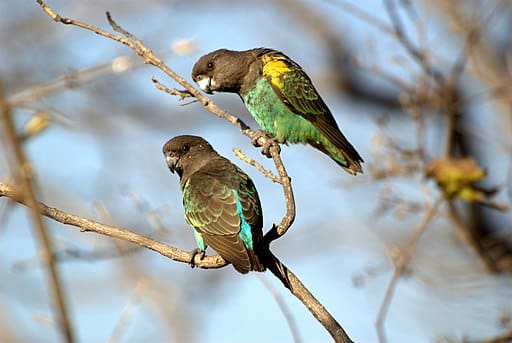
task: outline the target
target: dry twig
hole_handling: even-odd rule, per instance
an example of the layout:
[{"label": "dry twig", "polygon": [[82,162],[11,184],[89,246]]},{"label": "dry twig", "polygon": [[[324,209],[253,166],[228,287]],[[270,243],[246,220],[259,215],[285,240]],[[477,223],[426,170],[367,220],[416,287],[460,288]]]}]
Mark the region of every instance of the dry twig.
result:
[{"label": "dry twig", "polygon": [[[189,93],[194,97],[210,112],[238,127],[240,131],[262,147],[269,139],[252,130],[236,116],[216,106],[213,102],[171,69],[136,37],[122,28],[112,18],[107,11],[107,18],[113,30],[122,34],[117,35],[85,23],[68,18],[64,18],[57,14],[41,0],[36,0],[43,9],[54,21],[64,24],[77,26],[126,45],[133,50],[148,64],[154,65],[185,88],[185,92]],[[281,279],[285,285],[310,311],[328,331],[336,342],[352,342],[341,326],[307,289],[296,276],[292,273],[268,250],[273,257],[275,265],[267,267],[276,275],[280,271],[285,273],[288,284]],[[73,216],[72,224],[64,212],[42,206],[42,214],[58,215],[63,223],[79,226],[84,225],[91,226],[96,232],[124,239],[147,247],[154,250],[164,250],[171,253],[167,256],[178,261],[184,256],[184,252],[125,230],[105,225],[83,218]],[[268,248],[270,242],[284,235],[292,224],[295,218],[295,204],[291,182],[280,156],[280,150],[278,144],[273,144],[269,151],[278,172],[285,197],[287,210],[280,223],[272,228],[265,236],[265,242]],[[214,257],[207,257],[197,264],[203,268],[208,261],[212,267],[220,267],[226,264],[219,255]]]},{"label": "dry twig", "polygon": [[258,275],[259,279],[271,294],[275,300],[278,306],[286,320],[290,329],[293,339],[295,343],[301,343],[302,341],[298,328],[296,321],[290,308],[286,304],[286,303],[280,295],[277,289],[273,287],[271,283],[262,275]]},{"label": "dry twig", "polygon": [[439,207],[443,200],[440,196],[428,210],[422,220],[417,227],[404,248],[400,250],[398,255],[394,260],[394,270],[384,295],[375,323],[377,329],[377,333],[379,338],[379,342],[384,343],[387,341],[384,329],[384,324],[391,301],[398,281],[404,273],[409,262],[414,252],[416,246],[421,236],[425,231],[437,212]]},{"label": "dry twig", "polygon": [[253,159],[246,156],[240,149],[236,148],[232,148],[232,150],[236,155],[237,157],[246,163],[254,167],[273,182],[276,183],[281,183],[281,180],[277,177],[269,170],[264,168],[260,163]]},{"label": "dry twig", "polygon": [[40,248],[40,260],[47,270],[48,282],[52,298],[55,302],[57,310],[57,321],[62,334],[65,341],[69,343],[74,342],[74,334],[68,312],[64,294],[62,282],[56,263],[51,240],[37,207],[37,202],[35,192],[35,179],[32,167],[27,160],[14,126],[10,113],[10,108],[3,93],[3,89],[0,89],[0,115],[7,139],[10,143],[18,170],[14,170],[14,178],[20,186],[18,197],[22,198],[29,208],[35,234],[39,242]]}]

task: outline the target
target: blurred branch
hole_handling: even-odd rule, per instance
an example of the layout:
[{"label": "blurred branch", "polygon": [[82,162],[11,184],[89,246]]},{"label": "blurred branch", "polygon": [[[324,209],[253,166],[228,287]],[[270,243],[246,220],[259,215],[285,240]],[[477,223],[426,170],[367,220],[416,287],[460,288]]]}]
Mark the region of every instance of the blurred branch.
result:
[{"label": "blurred branch", "polygon": [[[219,117],[228,121],[240,129],[240,131],[260,146],[264,146],[270,139],[257,131],[251,130],[244,122],[234,115],[220,108],[212,101],[175,72],[169,67],[149,49],[145,46],[141,40],[125,30],[116,23],[108,12],[106,13],[109,23],[114,30],[124,36],[113,34],[102,29],[73,19],[64,18],[57,14],[41,0],[36,1],[43,9],[54,21],[68,25],[73,25],[82,28],[126,45],[143,58],[144,62],[158,68],[186,89],[178,92],[181,97],[184,92],[188,92],[192,96],[196,98],[207,110]],[[287,203],[287,213],[277,228],[277,238],[281,236],[286,232],[293,222],[295,217],[295,206],[288,201],[293,199],[293,194],[290,181],[280,157],[279,152],[279,147],[277,143],[272,143],[269,152],[273,159],[279,174],[282,180],[283,189]],[[157,88],[162,89],[161,84],[153,78],[155,84]]]},{"label": "blurred branch", "polygon": [[464,343],[508,343],[512,342],[512,329],[511,329],[499,336],[482,340],[480,341],[469,341],[465,340]]},{"label": "blurred branch", "polygon": [[463,220],[460,216],[458,212],[453,200],[448,200],[448,211],[449,217],[454,224],[455,229],[457,234],[459,238],[471,248],[477,255],[484,265],[488,271],[495,273],[500,272],[496,265],[492,258],[487,254],[483,246],[481,241],[476,234],[470,227],[465,224]]},{"label": "blurred branch", "polygon": [[71,89],[96,79],[101,76],[114,73],[119,73],[124,72],[137,66],[142,66],[142,63],[137,63],[138,59],[133,56],[119,56],[111,61],[88,68],[80,70],[68,72],[51,81],[36,85],[21,91],[8,97],[8,101],[11,107],[22,107],[29,103],[34,102],[52,94],[56,93],[65,89]]},{"label": "blurred branch", "polygon": [[396,37],[409,54],[416,59],[420,66],[424,69],[425,73],[433,78],[439,85],[443,85],[445,83],[443,74],[429,64],[427,53],[418,49],[414,44],[408,37],[404,30],[403,24],[398,13],[394,0],[384,0],[384,4],[388,15],[391,21]]},{"label": "blurred branch", "polygon": [[52,243],[40,213],[37,207],[37,202],[35,192],[35,180],[33,168],[28,162],[18,137],[11,117],[9,105],[3,93],[3,89],[0,89],[0,115],[7,139],[10,143],[18,170],[14,170],[14,177],[16,182],[21,185],[18,196],[22,198],[29,208],[35,234],[38,240],[41,249],[40,256],[40,260],[47,270],[48,282],[51,294],[57,308],[57,321],[62,334],[65,341],[69,343],[74,342],[74,334],[70,320],[65,299],[61,278],[56,263],[52,247]]},{"label": "blurred branch", "polygon": [[258,275],[259,280],[263,283],[264,286],[270,293],[275,300],[278,306],[286,320],[290,329],[293,339],[295,343],[301,343],[302,341],[296,321],[290,308],[286,304],[286,303],[281,296],[277,289],[275,289],[269,281],[262,275]]},{"label": "blurred branch", "polygon": [[346,12],[350,13],[356,17],[369,24],[375,27],[381,31],[389,34],[393,34],[394,32],[393,28],[389,26],[386,22],[382,20],[378,17],[367,11],[365,9],[347,1],[341,0],[331,0],[327,1],[334,4],[345,10]]},{"label": "blurred branch", "polygon": [[[107,225],[53,208],[52,208],[40,202],[36,204],[41,214],[63,224],[79,227],[82,232],[90,231],[131,242],[152,250],[175,261],[181,262],[189,264],[192,256],[189,252],[170,246],[147,237],[121,228]],[[310,311],[331,334],[336,342],[352,342],[348,337],[341,326],[337,322],[309,291],[293,273],[277,260],[278,266],[288,281],[288,285],[285,285]],[[195,256],[194,264],[199,267],[205,269],[220,268],[228,264],[218,255],[206,256],[201,260],[199,256]],[[27,206],[27,204],[20,194],[15,188],[0,182],[0,197],[5,196]],[[277,273],[271,268],[274,266],[268,266],[275,275]],[[268,252],[275,258],[270,251]]]},{"label": "blurred branch", "polygon": [[[126,230],[127,229],[107,225],[85,218],[62,211],[56,208],[49,207],[40,201],[34,207],[39,209],[41,214],[60,223],[77,227],[83,232],[90,231],[131,242],[152,250],[175,261],[189,264],[192,256],[189,252],[176,248],[172,247],[142,235]],[[1,182],[0,183],[0,197],[5,196],[29,207],[34,208],[22,196],[18,189]],[[205,256],[202,260],[198,257],[194,260],[194,264],[201,268],[220,268],[227,264],[219,255],[213,256]]]},{"label": "blurred branch", "polygon": [[[332,26],[331,22],[325,19],[325,15],[319,12],[316,7],[306,3],[302,0],[271,0],[273,4],[281,9],[283,15],[291,16],[302,27],[307,27],[308,31],[315,36],[318,41],[323,42],[326,49],[329,53],[329,58],[332,69],[331,73],[335,78],[336,85],[342,92],[353,100],[361,103],[395,109],[400,108],[400,104],[397,100],[397,94],[384,88],[376,89],[368,87],[369,83],[361,77],[354,66],[354,62],[356,54],[351,49],[344,46],[345,39],[341,38],[338,30]],[[374,22],[376,26],[386,28],[392,32],[389,26],[374,17],[356,6],[343,2],[339,2],[343,7],[353,13],[357,13],[358,16]]]},{"label": "blurred branch", "polygon": [[[175,342],[193,342],[194,331],[190,329],[191,321],[187,313],[187,309],[181,301],[179,301],[175,290],[172,285],[165,282],[159,278],[153,278],[148,273],[147,265],[144,263],[144,259],[137,258],[137,259],[130,258],[128,259],[121,259],[117,273],[121,274],[124,279],[124,284],[138,284],[143,280],[146,289],[152,290],[144,293],[144,308],[154,313],[152,315],[144,311],[144,316],[161,316],[160,320],[165,324],[165,330],[171,334],[175,334]],[[110,240],[102,240],[113,248],[112,250],[121,253],[129,249],[140,251],[145,251],[144,248],[119,239],[115,239],[110,242]],[[115,218],[112,216],[108,208],[101,202],[97,202],[94,207],[95,213],[99,218],[100,221],[108,223],[112,225],[117,225]],[[130,198],[141,215],[145,215],[149,205],[136,194],[129,190],[125,190],[126,194]],[[163,227],[159,226],[163,223],[156,223],[146,216],[147,221],[159,238],[164,236],[166,241],[169,241],[169,235],[161,235]],[[119,280],[119,275],[112,275],[114,279]]]},{"label": "blurred branch", "polygon": [[384,343],[387,341],[384,329],[384,325],[391,301],[398,281],[404,273],[408,264],[411,259],[417,244],[420,238],[427,228],[429,224],[437,213],[440,205],[443,201],[443,197],[439,197],[427,211],[410,238],[406,246],[398,251],[397,256],[392,256],[394,264],[394,270],[381,304],[375,323],[380,343]]},{"label": "blurred branch", "polygon": [[[289,271],[270,251],[268,247],[271,241],[276,239],[285,234],[292,224],[295,218],[295,204],[291,182],[280,156],[280,149],[278,143],[272,142],[268,150],[273,160],[279,175],[285,196],[287,211],[278,226],[274,226],[265,236],[266,249],[272,263],[267,266],[283,283],[308,309],[312,314],[327,330],[336,342],[352,342],[341,326],[307,289],[294,274]],[[209,111],[221,118],[227,120],[234,125],[254,142],[260,146],[265,146],[269,141],[268,137],[250,129],[247,125],[234,115],[216,106],[213,102],[171,69],[136,37],[118,25],[107,11],[107,18],[114,31],[121,33],[121,35],[112,34],[94,26],[71,19],[62,17],[57,14],[41,0],[37,0],[38,3],[49,16],[56,22],[77,26],[126,45],[143,58],[144,62],[155,66],[181,85]],[[115,232],[121,234],[126,238],[130,237],[142,242],[149,243],[148,238],[134,234],[125,230],[104,226],[98,223],[86,220],[96,228],[108,229],[104,234]],[[174,253],[184,253],[176,248],[172,248]],[[83,218],[75,218],[77,223],[82,223]],[[148,248],[155,250],[153,245],[148,244]]]},{"label": "blurred branch", "polygon": [[128,304],[124,307],[114,328],[110,336],[107,341],[107,343],[120,342],[122,341],[122,336],[126,331],[129,323],[133,320],[134,312],[138,306],[140,308],[144,295],[146,297],[148,280],[143,277],[138,280],[135,287],[131,298]]},{"label": "blurred branch", "polygon": [[[442,102],[444,113],[447,119],[447,124],[445,128],[446,138],[443,154],[446,157],[461,155],[476,155],[470,151],[472,138],[462,133],[462,122],[470,116],[464,109],[466,105],[462,99],[460,86],[463,73],[470,59],[480,45],[480,40],[484,26],[497,11],[499,4],[484,18],[480,21],[475,18],[466,21],[459,4],[449,4],[447,13],[452,14],[451,21],[463,24],[464,43],[458,57],[452,67],[449,78],[440,87],[444,88]],[[471,225],[465,223],[458,210],[453,200],[448,200],[449,217],[453,223],[458,237],[477,254],[479,259],[490,273],[498,273],[507,269],[507,265],[493,259],[483,243],[486,233],[495,230],[485,228],[492,225],[492,220],[482,220],[484,209],[475,202],[470,204],[472,208],[469,212],[474,218]],[[507,251],[506,255],[511,256],[512,252],[505,239],[498,244]]]}]

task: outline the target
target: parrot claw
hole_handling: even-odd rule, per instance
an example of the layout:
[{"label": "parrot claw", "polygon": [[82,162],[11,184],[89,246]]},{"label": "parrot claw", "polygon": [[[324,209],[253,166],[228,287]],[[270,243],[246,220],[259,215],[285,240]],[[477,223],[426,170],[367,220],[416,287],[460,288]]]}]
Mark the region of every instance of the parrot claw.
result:
[{"label": "parrot claw", "polygon": [[[277,138],[273,136],[262,130],[257,130],[251,139],[253,146],[258,147],[262,147],[262,154],[266,156],[267,158],[271,158],[270,149],[272,146],[276,146],[277,150],[278,148],[278,153],[280,153],[280,149]],[[261,137],[266,138],[266,142],[262,145],[260,145],[258,141]]]},{"label": "parrot claw", "polygon": [[198,248],[196,248],[190,252],[191,257],[189,263],[191,267],[192,268],[196,267],[195,260],[195,258],[198,254],[201,261],[205,256],[205,251],[202,250]]}]

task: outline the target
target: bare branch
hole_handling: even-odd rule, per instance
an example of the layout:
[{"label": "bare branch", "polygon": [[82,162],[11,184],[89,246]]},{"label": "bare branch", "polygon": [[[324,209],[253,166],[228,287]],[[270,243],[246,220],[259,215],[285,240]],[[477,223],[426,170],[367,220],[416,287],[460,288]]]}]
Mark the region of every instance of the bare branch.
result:
[{"label": "bare branch", "polygon": [[[41,0],[36,0],[43,9],[54,21],[69,25],[77,26],[97,34],[124,44],[136,52],[143,59],[145,63],[150,64],[158,68],[186,89],[178,92],[180,96],[187,92],[198,100],[208,111],[217,116],[228,121],[234,125],[244,134],[260,146],[264,146],[267,142],[269,138],[250,129],[244,122],[234,115],[220,108],[211,100],[176,73],[159,58],[149,49],[144,45],[142,41],[132,34],[123,29],[114,21],[109,13],[107,13],[107,18],[110,24],[115,31],[122,33],[125,37],[110,33],[100,28],[69,18],[64,18],[57,14],[47,5]],[[279,154],[280,150],[278,144],[274,142],[269,150],[282,181],[283,190],[285,194],[287,208],[287,212],[281,221],[277,228],[277,235],[267,236],[276,239],[282,236],[289,228],[292,224],[295,218],[295,206],[293,193],[290,180]],[[153,81],[157,88],[168,88],[157,82]]]},{"label": "bare branch", "polygon": [[432,77],[439,85],[443,85],[445,83],[444,76],[428,62],[428,57],[425,51],[419,50],[414,44],[407,36],[404,30],[403,25],[397,12],[397,9],[395,5],[394,0],[384,0],[384,4],[389,17],[392,23],[393,28],[396,36],[399,41],[410,55],[415,58],[420,65],[424,70],[426,74]]},{"label": "bare branch", "polygon": [[294,341],[296,343],[301,343],[302,341],[296,321],[290,308],[288,307],[280,294],[264,276],[258,275],[259,279],[271,294],[275,300],[287,322]]},{"label": "bare branch", "polygon": [[391,301],[398,281],[405,271],[408,264],[414,252],[416,246],[421,236],[425,231],[437,212],[444,199],[440,196],[428,210],[404,248],[399,251],[398,255],[394,261],[394,270],[381,304],[375,323],[380,343],[384,343],[387,341],[384,329],[384,324]]},{"label": "bare branch", "polygon": [[[190,263],[191,255],[189,252],[178,249],[139,234],[130,231],[126,229],[107,225],[50,207],[40,202],[41,203],[37,203],[41,215],[51,218],[60,223],[77,227],[83,232],[90,231],[131,242],[152,250],[175,261],[186,263]],[[268,252],[274,263],[268,266],[272,273],[280,279],[280,275],[285,275],[286,279],[283,283],[308,309],[319,322],[329,331],[336,342],[352,342],[343,329],[339,324],[325,308],[311,293],[293,273],[285,266],[269,251]],[[208,269],[219,268],[224,267],[227,263],[218,255],[206,256],[201,260],[197,255],[193,263],[198,267]],[[22,204],[27,205],[16,189],[12,187],[0,182],[0,197],[4,196],[12,199]],[[270,230],[266,236],[277,231],[278,230]],[[273,269],[274,267],[280,270]]]},{"label": "bare branch", "polygon": [[265,169],[260,163],[253,159],[246,156],[240,149],[236,148],[232,148],[232,150],[236,155],[238,158],[250,165],[254,167],[273,182],[276,183],[282,183],[282,181],[269,170]]},{"label": "bare branch", "polygon": [[147,287],[148,281],[144,276],[138,280],[136,285],[134,288],[132,296],[130,300],[123,309],[115,326],[112,333],[106,343],[118,342],[122,341],[123,335],[126,331],[128,326],[133,319],[134,315],[134,311],[140,306],[143,299],[147,292]]},{"label": "bare branch", "polygon": [[161,83],[154,77],[152,77],[152,80],[156,88],[167,93],[171,95],[179,96],[179,100],[182,100],[189,97],[193,97],[193,96],[189,91],[183,90],[179,90],[172,88],[170,88],[166,86]]},{"label": "bare branch", "polygon": [[40,257],[42,263],[47,270],[48,282],[53,301],[55,301],[57,310],[57,321],[63,337],[66,342],[70,343],[74,342],[74,334],[68,312],[61,279],[56,263],[51,240],[42,219],[41,214],[38,210],[35,192],[35,178],[33,169],[27,160],[14,126],[10,112],[10,108],[3,93],[3,89],[0,89],[0,115],[2,123],[4,127],[6,136],[11,146],[17,167],[14,174],[15,179],[21,186],[21,190],[20,195],[28,205],[30,209],[30,214],[33,224],[33,228],[41,249]]},{"label": "bare branch", "polygon": [[[315,297],[309,291],[294,274],[285,267],[270,251],[268,247],[271,242],[285,234],[292,224],[295,218],[295,204],[291,182],[280,156],[280,149],[278,144],[273,141],[268,150],[273,160],[279,175],[286,201],[287,210],[279,225],[275,226],[266,234],[264,239],[267,256],[271,260],[268,267],[283,283],[308,309],[312,314],[327,330],[336,342],[352,342],[341,326]],[[72,19],[64,18],[56,14],[41,0],[37,0],[43,9],[54,21],[77,26],[121,43],[129,47],[144,59],[145,63],[153,65],[161,70],[181,85],[209,111],[217,116],[230,122],[254,142],[260,146],[264,146],[268,141],[268,137],[250,129],[244,122],[232,114],[216,106],[213,102],[171,69],[161,60],[136,37],[125,30],[113,21],[109,13],[106,14],[110,24],[115,31],[122,33],[124,37],[107,32],[101,29]],[[185,262],[190,260],[189,254],[174,248],[168,247],[163,244],[125,230],[100,224],[74,215],[73,223],[64,215],[62,223],[75,225],[86,224],[96,232],[124,239],[145,246],[162,254],[163,250],[173,252],[167,257]],[[211,263],[211,267],[222,267],[225,263],[222,259],[210,257],[200,261],[199,265],[204,267],[207,262]],[[62,217],[64,213],[60,212],[58,217]],[[47,213],[55,214],[51,210]]]},{"label": "bare branch", "polygon": [[478,238],[464,222],[460,216],[456,208],[453,200],[448,201],[448,202],[448,213],[449,217],[453,223],[456,233],[460,240],[472,249],[477,255],[485,268],[489,271],[493,273],[500,272],[497,266],[490,256],[487,254]]},{"label": "bare branch", "polygon": [[[40,201],[35,208],[39,208],[41,214],[63,224],[74,226],[80,228],[80,231],[85,232],[89,231],[120,239],[134,243],[157,252],[166,257],[178,262],[189,263],[192,256],[189,252],[176,248],[167,245],[142,235],[126,230],[127,229],[107,225],[88,219],[62,211],[56,208],[49,207]],[[198,255],[193,264],[201,268],[220,268],[228,264],[218,255],[206,256],[201,260]],[[0,196],[6,196],[24,205],[29,206],[18,190],[4,183],[0,183]]]}]

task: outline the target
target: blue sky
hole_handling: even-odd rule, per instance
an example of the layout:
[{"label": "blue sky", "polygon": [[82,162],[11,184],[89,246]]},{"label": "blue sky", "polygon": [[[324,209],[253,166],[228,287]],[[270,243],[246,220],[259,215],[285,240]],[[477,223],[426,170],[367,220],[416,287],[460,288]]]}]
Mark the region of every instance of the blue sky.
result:
[{"label": "blue sky", "polygon": [[[266,228],[279,221],[285,210],[281,189],[236,158],[230,149],[236,146],[270,169],[272,165],[236,128],[206,112],[198,103],[180,107],[178,100],[155,89],[149,77],[155,75],[162,82],[174,87],[175,83],[153,67],[142,66],[125,73],[110,73],[86,84],[42,99],[30,107],[52,111],[65,117],[70,126],[55,125],[25,145],[37,173],[41,199],[51,206],[140,232],[186,250],[194,248],[193,234],[184,221],[177,176],[169,174],[160,149],[169,138],[182,133],[204,136],[222,154],[244,169],[255,181],[262,201]],[[420,220],[422,213],[410,213],[400,219],[391,211],[379,216],[376,212],[383,194],[393,193],[411,201],[422,201],[424,193],[422,177],[378,182],[368,174],[352,178],[324,156],[306,145],[283,147],[282,156],[293,182],[297,204],[297,220],[287,235],[272,245],[274,253],[303,281],[357,342],[377,342],[374,321],[393,267],[388,257],[391,247],[403,245]],[[120,341],[293,342],[289,328],[272,295],[255,274],[240,276],[229,266],[220,270],[197,270],[144,250],[128,257],[98,261],[63,261],[60,266],[79,342],[107,341],[122,316],[130,315]],[[118,23],[141,38],[153,50],[167,52],[175,40],[191,39],[196,48],[188,55],[165,54],[168,65],[190,81],[191,66],[200,55],[218,48],[243,49],[262,46],[278,48],[301,64],[313,80],[346,135],[370,166],[382,162],[373,159],[377,135],[382,133],[374,118],[388,114],[389,110],[356,104],[331,86],[328,56],[323,42],[302,25],[270,2],[215,5],[200,0],[197,5],[152,1],[140,9],[140,3],[117,1],[50,1],[50,5],[61,14],[107,28],[104,12],[109,10]],[[410,265],[412,274],[399,282],[386,324],[389,342],[430,342],[443,336],[485,338],[500,333],[499,315],[511,312],[509,279],[488,276],[471,252],[460,243],[446,218],[437,218],[421,241]],[[34,3],[1,4],[13,17],[0,25],[4,29],[27,17],[34,17],[41,33],[26,30],[21,51],[28,52],[16,61],[6,52],[0,54],[7,76],[18,66],[25,76],[6,88],[10,95],[68,72],[95,66],[131,52],[119,44],[79,29],[51,22]],[[44,274],[35,262],[37,251],[24,208],[15,206],[0,231],[0,273],[0,315],[8,313],[10,322],[23,329],[20,340],[58,341],[51,319]],[[403,53],[396,40],[348,14],[331,2],[314,3],[314,7],[353,48],[362,60],[384,66],[388,72],[407,80],[416,67],[410,61],[394,62]],[[102,250],[114,248],[113,240],[45,220],[58,249]],[[328,342],[331,338],[302,305],[268,273],[261,276],[269,280],[291,310],[304,342]],[[434,17],[425,16],[424,30],[436,53],[453,59],[456,46]],[[416,134],[414,123],[405,116],[391,120],[387,134],[394,135],[405,147],[413,147]],[[240,117],[252,127],[256,125],[235,95],[213,95],[214,102]],[[387,22],[380,2],[366,0],[357,4]],[[367,83],[392,89],[391,85],[367,72]],[[19,127],[32,112],[31,108],[14,111]],[[128,191],[146,202],[146,210],[136,209]],[[0,176],[4,180],[10,168],[0,159]],[[166,225],[163,231],[153,227],[155,215]],[[432,136],[429,149],[435,154],[439,137]],[[136,288],[142,293],[142,300],[131,302]],[[363,274],[364,283],[357,288],[354,279]],[[429,197],[436,195],[431,184],[426,183]],[[97,209],[103,206],[109,211],[109,217]],[[413,35],[413,25],[406,27]]]}]

